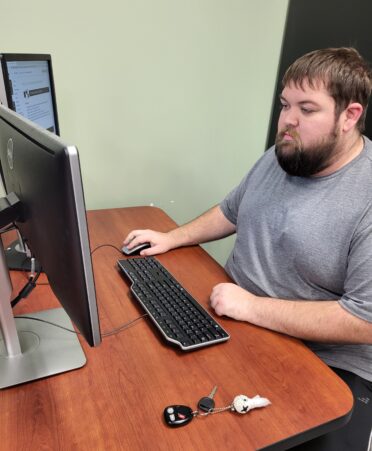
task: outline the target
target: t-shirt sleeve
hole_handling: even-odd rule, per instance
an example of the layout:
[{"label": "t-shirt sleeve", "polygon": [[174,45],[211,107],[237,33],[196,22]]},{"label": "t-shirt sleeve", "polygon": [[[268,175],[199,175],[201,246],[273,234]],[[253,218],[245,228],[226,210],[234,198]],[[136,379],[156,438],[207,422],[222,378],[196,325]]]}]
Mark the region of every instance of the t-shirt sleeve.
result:
[{"label": "t-shirt sleeve", "polygon": [[268,171],[273,164],[277,166],[274,150],[274,145],[269,149],[268,149],[254,165],[248,173],[242,180],[239,185],[230,192],[220,204],[220,208],[227,219],[235,225],[237,224],[239,208],[244,195],[248,191],[251,186],[253,187],[260,183],[261,178],[266,176]]},{"label": "t-shirt sleeve", "polygon": [[220,207],[224,215],[229,221],[235,225],[237,224],[237,220],[239,208],[242,198],[247,189],[247,180],[250,174],[247,174],[240,183],[240,184],[231,191],[220,204]]},{"label": "t-shirt sleeve", "polygon": [[354,234],[350,247],[347,271],[344,286],[344,294],[339,301],[342,307],[359,318],[372,322],[372,205],[369,205],[357,229]]}]

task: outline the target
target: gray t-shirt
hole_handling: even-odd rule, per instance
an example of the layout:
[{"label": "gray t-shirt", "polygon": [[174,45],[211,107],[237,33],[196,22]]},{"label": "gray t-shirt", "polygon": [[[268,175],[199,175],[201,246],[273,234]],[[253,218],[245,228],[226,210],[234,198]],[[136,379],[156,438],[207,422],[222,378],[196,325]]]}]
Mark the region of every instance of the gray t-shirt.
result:
[{"label": "gray t-shirt", "polygon": [[[276,159],[274,148],[269,148],[239,185],[221,202],[221,208],[227,219],[237,226],[236,243],[226,265],[226,271],[238,285],[259,296],[287,299],[320,300],[336,299],[343,308],[352,314],[372,323],[372,142],[364,137],[365,146],[361,154],[348,164],[329,176],[308,178],[290,176],[281,169]],[[331,344],[307,342],[308,346],[329,365],[350,371],[372,382],[372,345],[357,345]]]}]

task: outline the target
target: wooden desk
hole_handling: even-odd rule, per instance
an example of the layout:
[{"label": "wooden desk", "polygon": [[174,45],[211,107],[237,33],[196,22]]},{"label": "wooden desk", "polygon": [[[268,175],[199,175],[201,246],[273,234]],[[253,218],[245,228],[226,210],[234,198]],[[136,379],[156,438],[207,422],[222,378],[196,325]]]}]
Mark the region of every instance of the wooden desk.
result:
[{"label": "wooden desk", "polygon": [[[82,343],[89,363],[82,369],[0,391],[0,448],[4,450],[90,450],[230,450],[284,449],[338,427],[346,422],[352,409],[353,401],[350,391],[336,375],[299,341],[261,328],[227,319],[218,320],[231,333],[231,339],[226,343],[188,353],[166,345],[150,321],[145,318],[119,334],[105,338],[97,349]],[[92,254],[102,332],[107,332],[144,313],[130,295],[129,286],[116,269],[116,262],[120,256],[113,248],[105,247]],[[120,246],[125,235],[134,228],[153,228],[165,231],[173,227],[175,223],[159,209],[150,207],[88,211],[91,248],[108,243]],[[198,246],[173,251],[157,257],[203,305],[207,305],[210,292],[215,283],[229,280],[224,270]],[[167,428],[162,417],[164,407],[171,404],[185,404],[195,408],[198,400],[209,393],[214,385],[219,385],[215,399],[217,407],[229,405],[235,395],[245,394],[251,397],[257,394],[269,398],[273,405],[244,415],[228,412],[195,419],[185,427],[174,429]],[[27,300],[16,306],[17,314],[57,305],[48,285],[37,287]],[[15,293],[23,285],[25,277],[22,273],[12,272]]]}]

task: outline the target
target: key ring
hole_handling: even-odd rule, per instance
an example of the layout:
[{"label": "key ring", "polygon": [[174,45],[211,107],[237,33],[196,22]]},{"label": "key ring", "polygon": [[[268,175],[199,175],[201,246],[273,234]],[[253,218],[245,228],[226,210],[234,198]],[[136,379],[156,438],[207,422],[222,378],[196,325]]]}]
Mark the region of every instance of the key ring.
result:
[{"label": "key ring", "polygon": [[224,412],[229,410],[232,412],[236,412],[240,414],[246,414],[252,409],[264,407],[270,405],[271,403],[267,398],[263,398],[257,395],[252,398],[242,394],[234,397],[234,398],[231,404],[227,406],[216,408],[212,408],[208,411],[203,413],[198,410],[192,410],[189,406],[181,405],[170,405],[165,408],[163,414],[167,425],[171,427],[179,427],[187,424],[195,417],[201,417]]}]

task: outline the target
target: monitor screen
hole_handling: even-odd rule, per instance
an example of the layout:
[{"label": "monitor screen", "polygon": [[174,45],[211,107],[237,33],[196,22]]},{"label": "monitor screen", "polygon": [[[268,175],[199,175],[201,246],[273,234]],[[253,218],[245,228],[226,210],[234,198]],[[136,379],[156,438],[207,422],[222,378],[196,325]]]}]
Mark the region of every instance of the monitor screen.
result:
[{"label": "monitor screen", "polygon": [[54,133],[59,134],[59,130],[53,76],[51,56],[43,54],[7,54],[5,53],[0,55],[1,60],[3,84],[1,103],[42,127]]},{"label": "monitor screen", "polygon": [[[65,311],[91,346],[96,346],[101,342],[89,242],[84,199],[78,153],[76,147],[68,145],[60,138],[4,107],[0,105],[0,159],[3,171],[6,194],[14,193],[20,201],[22,214],[16,222],[21,235],[47,275],[51,288]],[[0,359],[0,374],[2,371],[1,365],[4,359]]]}]

